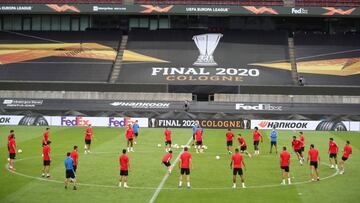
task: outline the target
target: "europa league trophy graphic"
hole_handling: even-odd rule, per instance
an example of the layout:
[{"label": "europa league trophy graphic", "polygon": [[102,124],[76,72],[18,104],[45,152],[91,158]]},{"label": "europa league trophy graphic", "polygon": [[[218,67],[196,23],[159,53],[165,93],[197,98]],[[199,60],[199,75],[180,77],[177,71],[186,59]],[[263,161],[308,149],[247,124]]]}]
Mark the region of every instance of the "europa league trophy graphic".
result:
[{"label": "europa league trophy graphic", "polygon": [[197,66],[216,66],[217,64],[214,59],[213,54],[220,40],[220,39],[223,35],[219,33],[210,33],[212,34],[207,34],[197,35],[193,36],[192,40],[193,39],[196,45],[199,50],[200,54],[197,59],[195,63],[192,65]]},{"label": "europa league trophy graphic", "polygon": [[154,128],[155,128],[155,123],[156,119],[155,118],[151,118],[151,127]]}]

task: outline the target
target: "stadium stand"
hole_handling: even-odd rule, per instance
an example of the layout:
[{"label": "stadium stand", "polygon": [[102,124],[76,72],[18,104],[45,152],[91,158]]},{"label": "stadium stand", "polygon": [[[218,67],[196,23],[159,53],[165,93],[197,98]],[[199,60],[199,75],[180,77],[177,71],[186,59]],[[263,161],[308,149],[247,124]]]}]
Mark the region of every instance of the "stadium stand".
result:
[{"label": "stadium stand", "polygon": [[95,0],[0,0],[0,3],[11,4],[24,4],[22,3],[34,4],[53,3],[70,3],[85,4],[94,3],[98,4],[117,3],[123,3],[123,0],[103,0],[99,1]]}]

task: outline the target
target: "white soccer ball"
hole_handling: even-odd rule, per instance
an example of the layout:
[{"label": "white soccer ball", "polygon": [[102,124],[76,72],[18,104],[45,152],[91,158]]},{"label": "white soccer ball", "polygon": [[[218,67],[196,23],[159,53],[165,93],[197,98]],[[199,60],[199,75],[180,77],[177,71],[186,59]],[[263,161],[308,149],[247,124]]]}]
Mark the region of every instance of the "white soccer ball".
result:
[{"label": "white soccer ball", "polygon": [[18,153],[22,153],[22,150],[20,149],[18,149]]},{"label": "white soccer ball", "polygon": [[10,161],[10,158],[7,158],[7,161]]},{"label": "white soccer ball", "polygon": [[158,144],[157,147],[161,147],[161,144]]},{"label": "white soccer ball", "polygon": [[177,145],[176,148],[179,149],[181,147]]},{"label": "white soccer ball", "polygon": [[207,146],[205,145],[202,146],[203,149],[207,149]]},{"label": "white soccer ball", "polygon": [[220,156],[218,156],[214,157],[218,160],[220,159]]}]

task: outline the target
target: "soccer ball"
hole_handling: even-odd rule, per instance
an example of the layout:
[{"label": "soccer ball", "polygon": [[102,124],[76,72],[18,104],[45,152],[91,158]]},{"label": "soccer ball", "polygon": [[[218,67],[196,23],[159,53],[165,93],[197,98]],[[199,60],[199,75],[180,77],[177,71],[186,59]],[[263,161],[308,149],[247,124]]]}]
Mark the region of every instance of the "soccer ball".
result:
[{"label": "soccer ball", "polygon": [[10,158],[7,158],[8,163],[10,160]]},{"label": "soccer ball", "polygon": [[161,147],[161,144],[158,144],[157,147]]},{"label": "soccer ball", "polygon": [[177,145],[176,148],[179,149],[181,147]]},{"label": "soccer ball", "polygon": [[220,159],[220,156],[218,156],[214,157],[218,160]]},{"label": "soccer ball", "polygon": [[20,149],[18,149],[18,153],[22,153],[22,150]]},{"label": "soccer ball", "polygon": [[202,146],[203,149],[207,149],[207,146],[205,145]]}]

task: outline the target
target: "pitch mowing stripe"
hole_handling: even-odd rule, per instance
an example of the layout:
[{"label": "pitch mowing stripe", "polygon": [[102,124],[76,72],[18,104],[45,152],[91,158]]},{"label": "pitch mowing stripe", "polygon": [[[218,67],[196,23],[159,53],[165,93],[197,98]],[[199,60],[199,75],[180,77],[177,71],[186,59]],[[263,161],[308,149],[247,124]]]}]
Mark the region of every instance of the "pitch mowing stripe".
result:
[{"label": "pitch mowing stripe", "polygon": [[[167,171],[164,176],[162,180],[156,190],[155,193],[154,193],[149,201],[149,203],[154,203],[159,194],[163,187],[165,183],[169,176],[169,175],[168,171]],[[172,165],[172,167],[173,169],[179,160],[182,153],[180,152]],[[193,138],[192,135],[186,144],[187,147],[191,142]]]}]

